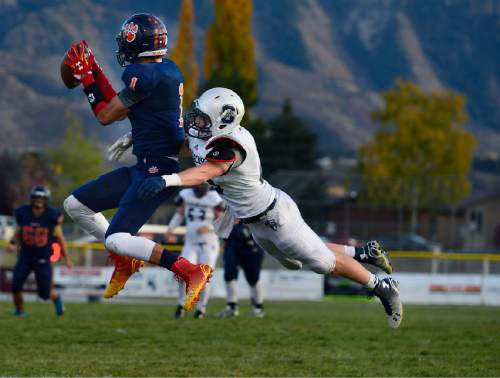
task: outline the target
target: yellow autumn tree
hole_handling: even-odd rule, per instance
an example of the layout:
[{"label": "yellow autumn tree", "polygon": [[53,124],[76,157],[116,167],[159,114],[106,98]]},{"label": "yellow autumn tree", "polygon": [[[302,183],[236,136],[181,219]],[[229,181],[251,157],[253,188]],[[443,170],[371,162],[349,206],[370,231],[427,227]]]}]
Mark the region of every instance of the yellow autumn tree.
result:
[{"label": "yellow autumn tree", "polygon": [[252,0],[215,0],[215,19],[212,25],[208,28],[205,38],[204,73],[205,80],[204,89],[217,86],[227,87],[237,92],[242,98],[248,108],[257,102],[257,90],[256,85],[257,73],[255,61],[255,41],[252,35]]},{"label": "yellow autumn tree", "polygon": [[411,82],[397,81],[394,88],[383,93],[384,107],[371,114],[372,119],[381,124],[372,141],[361,147],[359,154],[360,170],[365,183],[366,193],[370,202],[382,205],[396,205],[411,210],[411,228],[413,232],[417,229],[418,210],[422,208],[454,205],[466,197],[470,189],[468,177],[472,162],[475,139],[463,126],[467,120],[464,97],[449,91],[427,93]]},{"label": "yellow autumn tree", "polygon": [[184,106],[188,107],[196,96],[198,88],[198,84],[199,76],[195,53],[194,34],[194,26],[195,18],[192,0],[183,0],[181,5],[179,17],[179,28],[176,42],[171,54],[171,59],[178,64],[184,76]]}]

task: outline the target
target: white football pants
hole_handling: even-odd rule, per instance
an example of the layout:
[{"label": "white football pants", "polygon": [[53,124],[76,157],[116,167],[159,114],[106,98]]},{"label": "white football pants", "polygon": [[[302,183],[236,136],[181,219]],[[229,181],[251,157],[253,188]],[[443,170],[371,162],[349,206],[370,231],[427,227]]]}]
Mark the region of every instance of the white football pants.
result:
[{"label": "white football pants", "polygon": [[334,271],[335,265],[335,255],[320,238],[304,221],[296,204],[285,192],[277,190],[277,202],[274,208],[266,214],[262,220],[248,225],[257,243],[268,253],[279,261],[282,265],[288,269],[301,269],[304,265],[313,271],[320,274],[328,274]]}]

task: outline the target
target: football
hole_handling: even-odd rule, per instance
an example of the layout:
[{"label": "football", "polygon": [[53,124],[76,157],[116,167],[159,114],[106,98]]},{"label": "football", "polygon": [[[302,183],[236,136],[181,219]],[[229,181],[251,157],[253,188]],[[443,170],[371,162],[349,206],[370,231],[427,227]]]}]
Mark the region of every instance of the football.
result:
[{"label": "football", "polygon": [[65,63],[65,59],[66,61],[67,54],[65,54],[61,62],[60,67],[60,72],[61,78],[65,86],[70,89],[77,87],[80,83],[80,81],[74,77],[70,68]]}]

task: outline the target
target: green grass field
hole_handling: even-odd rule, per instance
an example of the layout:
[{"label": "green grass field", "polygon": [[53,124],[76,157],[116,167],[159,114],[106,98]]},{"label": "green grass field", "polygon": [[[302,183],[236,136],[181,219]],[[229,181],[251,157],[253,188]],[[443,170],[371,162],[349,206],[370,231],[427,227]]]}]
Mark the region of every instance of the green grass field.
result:
[{"label": "green grass field", "polygon": [[404,323],[399,330],[388,329],[380,305],[373,302],[336,300],[320,302],[279,302],[267,303],[267,317],[263,319],[251,318],[249,305],[243,305],[240,318],[219,319],[213,314],[224,305],[221,301],[212,301],[207,319],[199,320],[189,318],[176,321],[171,318],[173,306],[138,305],[69,304],[64,318],[56,319],[51,304],[27,303],[27,318],[14,318],[11,314],[12,309],[10,303],[0,303],[0,376],[274,376],[500,376],[500,309],[481,307],[423,306],[406,306]]}]

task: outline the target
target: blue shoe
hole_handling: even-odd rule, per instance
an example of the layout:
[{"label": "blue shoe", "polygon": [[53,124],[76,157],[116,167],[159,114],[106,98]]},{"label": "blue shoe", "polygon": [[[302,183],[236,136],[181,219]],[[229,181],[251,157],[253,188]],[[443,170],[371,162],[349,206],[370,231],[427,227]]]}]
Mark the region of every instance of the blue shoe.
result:
[{"label": "blue shoe", "polygon": [[53,300],[54,305],[56,314],[57,316],[61,316],[64,315],[65,309],[62,299],[60,294],[55,300]]},{"label": "blue shoe", "polygon": [[26,317],[27,315],[27,313],[23,310],[18,310],[16,309],[14,313],[14,316],[19,317]]}]

